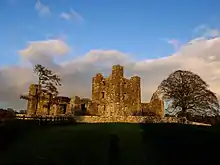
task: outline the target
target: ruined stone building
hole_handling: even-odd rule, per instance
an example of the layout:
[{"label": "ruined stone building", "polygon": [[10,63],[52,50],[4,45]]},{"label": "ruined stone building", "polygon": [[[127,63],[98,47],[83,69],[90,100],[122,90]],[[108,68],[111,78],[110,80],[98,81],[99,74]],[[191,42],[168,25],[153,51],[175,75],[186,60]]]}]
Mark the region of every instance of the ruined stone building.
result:
[{"label": "ruined stone building", "polygon": [[132,76],[130,79],[124,78],[124,73],[123,66],[117,65],[112,66],[112,74],[108,77],[103,77],[102,73],[97,73],[92,80],[92,102],[90,102],[88,106],[88,110],[90,114],[94,114],[103,116],[127,116],[139,113],[145,114],[145,112],[150,112],[156,114],[154,115],[163,116],[164,110],[164,102],[159,97],[155,91],[152,97],[150,103],[141,103],[141,90],[140,77],[136,76]]},{"label": "ruined stone building", "polygon": [[112,116],[118,115],[120,116],[131,115],[135,112],[141,110],[141,98],[140,81],[140,77],[136,76],[131,77],[129,80],[124,77],[124,73],[123,66],[118,65],[114,65],[112,68],[112,72],[110,76],[106,78],[101,74],[99,73],[95,75],[92,80],[92,102],[88,109],[92,115],[93,114]]},{"label": "ruined stone building", "polygon": [[31,84],[29,88],[29,94],[27,95],[22,95],[21,98],[28,100],[27,109],[27,114],[30,115],[56,115],[69,114],[73,114],[78,112],[82,112],[86,110],[86,106],[90,100],[85,98],[81,98],[77,96],[75,96],[71,98],[63,96],[58,96],[57,99],[57,104],[51,105],[50,106],[49,102],[51,95],[47,93],[43,90],[41,90],[41,94],[38,99],[38,102],[37,99],[36,100],[37,92],[39,89],[37,84]]},{"label": "ruined stone building", "polygon": [[141,112],[145,115],[145,112],[151,112],[159,116],[163,116],[164,110],[164,104],[162,100],[158,96],[155,92],[151,99],[150,103],[141,103],[141,90],[140,77],[136,76],[133,76],[129,79],[124,77],[124,70],[123,66],[117,65],[112,66],[112,72],[108,77],[104,77],[101,73],[97,73],[92,79],[92,100],[87,99],[76,96],[71,98],[62,96],[58,96],[58,104],[50,106],[48,101],[51,96],[43,91],[42,95],[39,100],[37,106],[37,101],[35,98],[38,89],[38,85],[34,84],[30,85],[29,90],[28,96],[24,96],[22,97],[28,100],[28,106],[27,110],[28,114],[47,115],[72,114],[85,114],[85,112],[90,115],[107,116],[129,116]]}]

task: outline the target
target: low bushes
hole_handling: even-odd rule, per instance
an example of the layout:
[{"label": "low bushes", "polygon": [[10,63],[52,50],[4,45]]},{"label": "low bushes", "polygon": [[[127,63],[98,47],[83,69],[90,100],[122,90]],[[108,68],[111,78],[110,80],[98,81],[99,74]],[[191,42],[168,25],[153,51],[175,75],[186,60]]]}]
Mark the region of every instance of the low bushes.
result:
[{"label": "low bushes", "polygon": [[4,119],[13,118],[15,117],[15,113],[13,112],[2,109],[0,109],[0,120]]}]

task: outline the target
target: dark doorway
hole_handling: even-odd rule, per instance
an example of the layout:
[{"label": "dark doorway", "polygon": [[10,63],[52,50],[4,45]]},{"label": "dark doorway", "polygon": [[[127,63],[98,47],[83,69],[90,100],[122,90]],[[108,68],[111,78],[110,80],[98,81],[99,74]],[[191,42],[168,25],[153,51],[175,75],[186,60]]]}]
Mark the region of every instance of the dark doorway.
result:
[{"label": "dark doorway", "polygon": [[81,104],[81,109],[84,113],[86,110],[86,105],[85,104]]}]

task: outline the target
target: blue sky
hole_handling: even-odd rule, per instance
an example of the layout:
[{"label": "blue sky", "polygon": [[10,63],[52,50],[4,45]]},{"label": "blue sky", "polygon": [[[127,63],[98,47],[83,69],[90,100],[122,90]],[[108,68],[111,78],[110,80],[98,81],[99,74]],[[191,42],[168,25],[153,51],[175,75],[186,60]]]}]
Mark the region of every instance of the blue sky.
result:
[{"label": "blue sky", "polygon": [[[175,52],[175,48],[163,39],[173,39],[177,40],[181,43],[185,43],[195,37],[192,30],[203,24],[207,24],[212,27],[219,27],[220,16],[220,12],[219,8],[220,4],[220,0],[186,0],[182,1],[172,0],[167,1],[151,0],[110,0],[112,1],[103,0],[41,0],[40,3],[45,6],[49,7],[50,14],[40,14],[36,7],[36,0],[1,0],[0,3],[0,55],[1,55],[0,66],[7,65],[14,65],[19,63],[19,56],[17,51],[26,48],[28,41],[40,41],[55,37],[65,37],[66,42],[71,46],[72,50],[65,60],[84,54],[90,50],[97,49],[113,49],[128,53],[133,54],[137,60],[167,56]],[[68,20],[62,19],[59,15],[63,12],[69,13],[71,8],[76,12],[82,16],[83,22],[76,19]]]}]

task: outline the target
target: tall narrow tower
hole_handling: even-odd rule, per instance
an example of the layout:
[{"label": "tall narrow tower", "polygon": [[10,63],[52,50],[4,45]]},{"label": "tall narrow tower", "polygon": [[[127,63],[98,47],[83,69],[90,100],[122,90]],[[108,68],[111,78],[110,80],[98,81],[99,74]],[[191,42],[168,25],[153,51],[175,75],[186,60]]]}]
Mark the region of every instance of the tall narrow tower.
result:
[{"label": "tall narrow tower", "polygon": [[111,81],[113,86],[114,100],[115,103],[120,103],[121,89],[120,91],[121,87],[120,85],[121,81],[122,77],[123,79],[124,74],[124,70],[123,66],[117,65],[113,65],[112,70],[112,79]]},{"label": "tall narrow tower", "polygon": [[139,76],[134,76],[132,77],[131,77],[130,81],[131,81],[133,92],[132,90],[133,99],[134,97],[133,107],[134,105],[133,110],[136,111],[140,111],[141,109],[141,83],[140,85],[141,81],[140,83],[141,80]]},{"label": "tall narrow tower", "polygon": [[29,97],[27,108],[27,114],[30,115],[35,115],[37,110],[36,107],[37,109],[37,102],[36,98],[38,87],[38,85],[36,84],[32,84],[29,86],[29,90],[28,99]]}]

